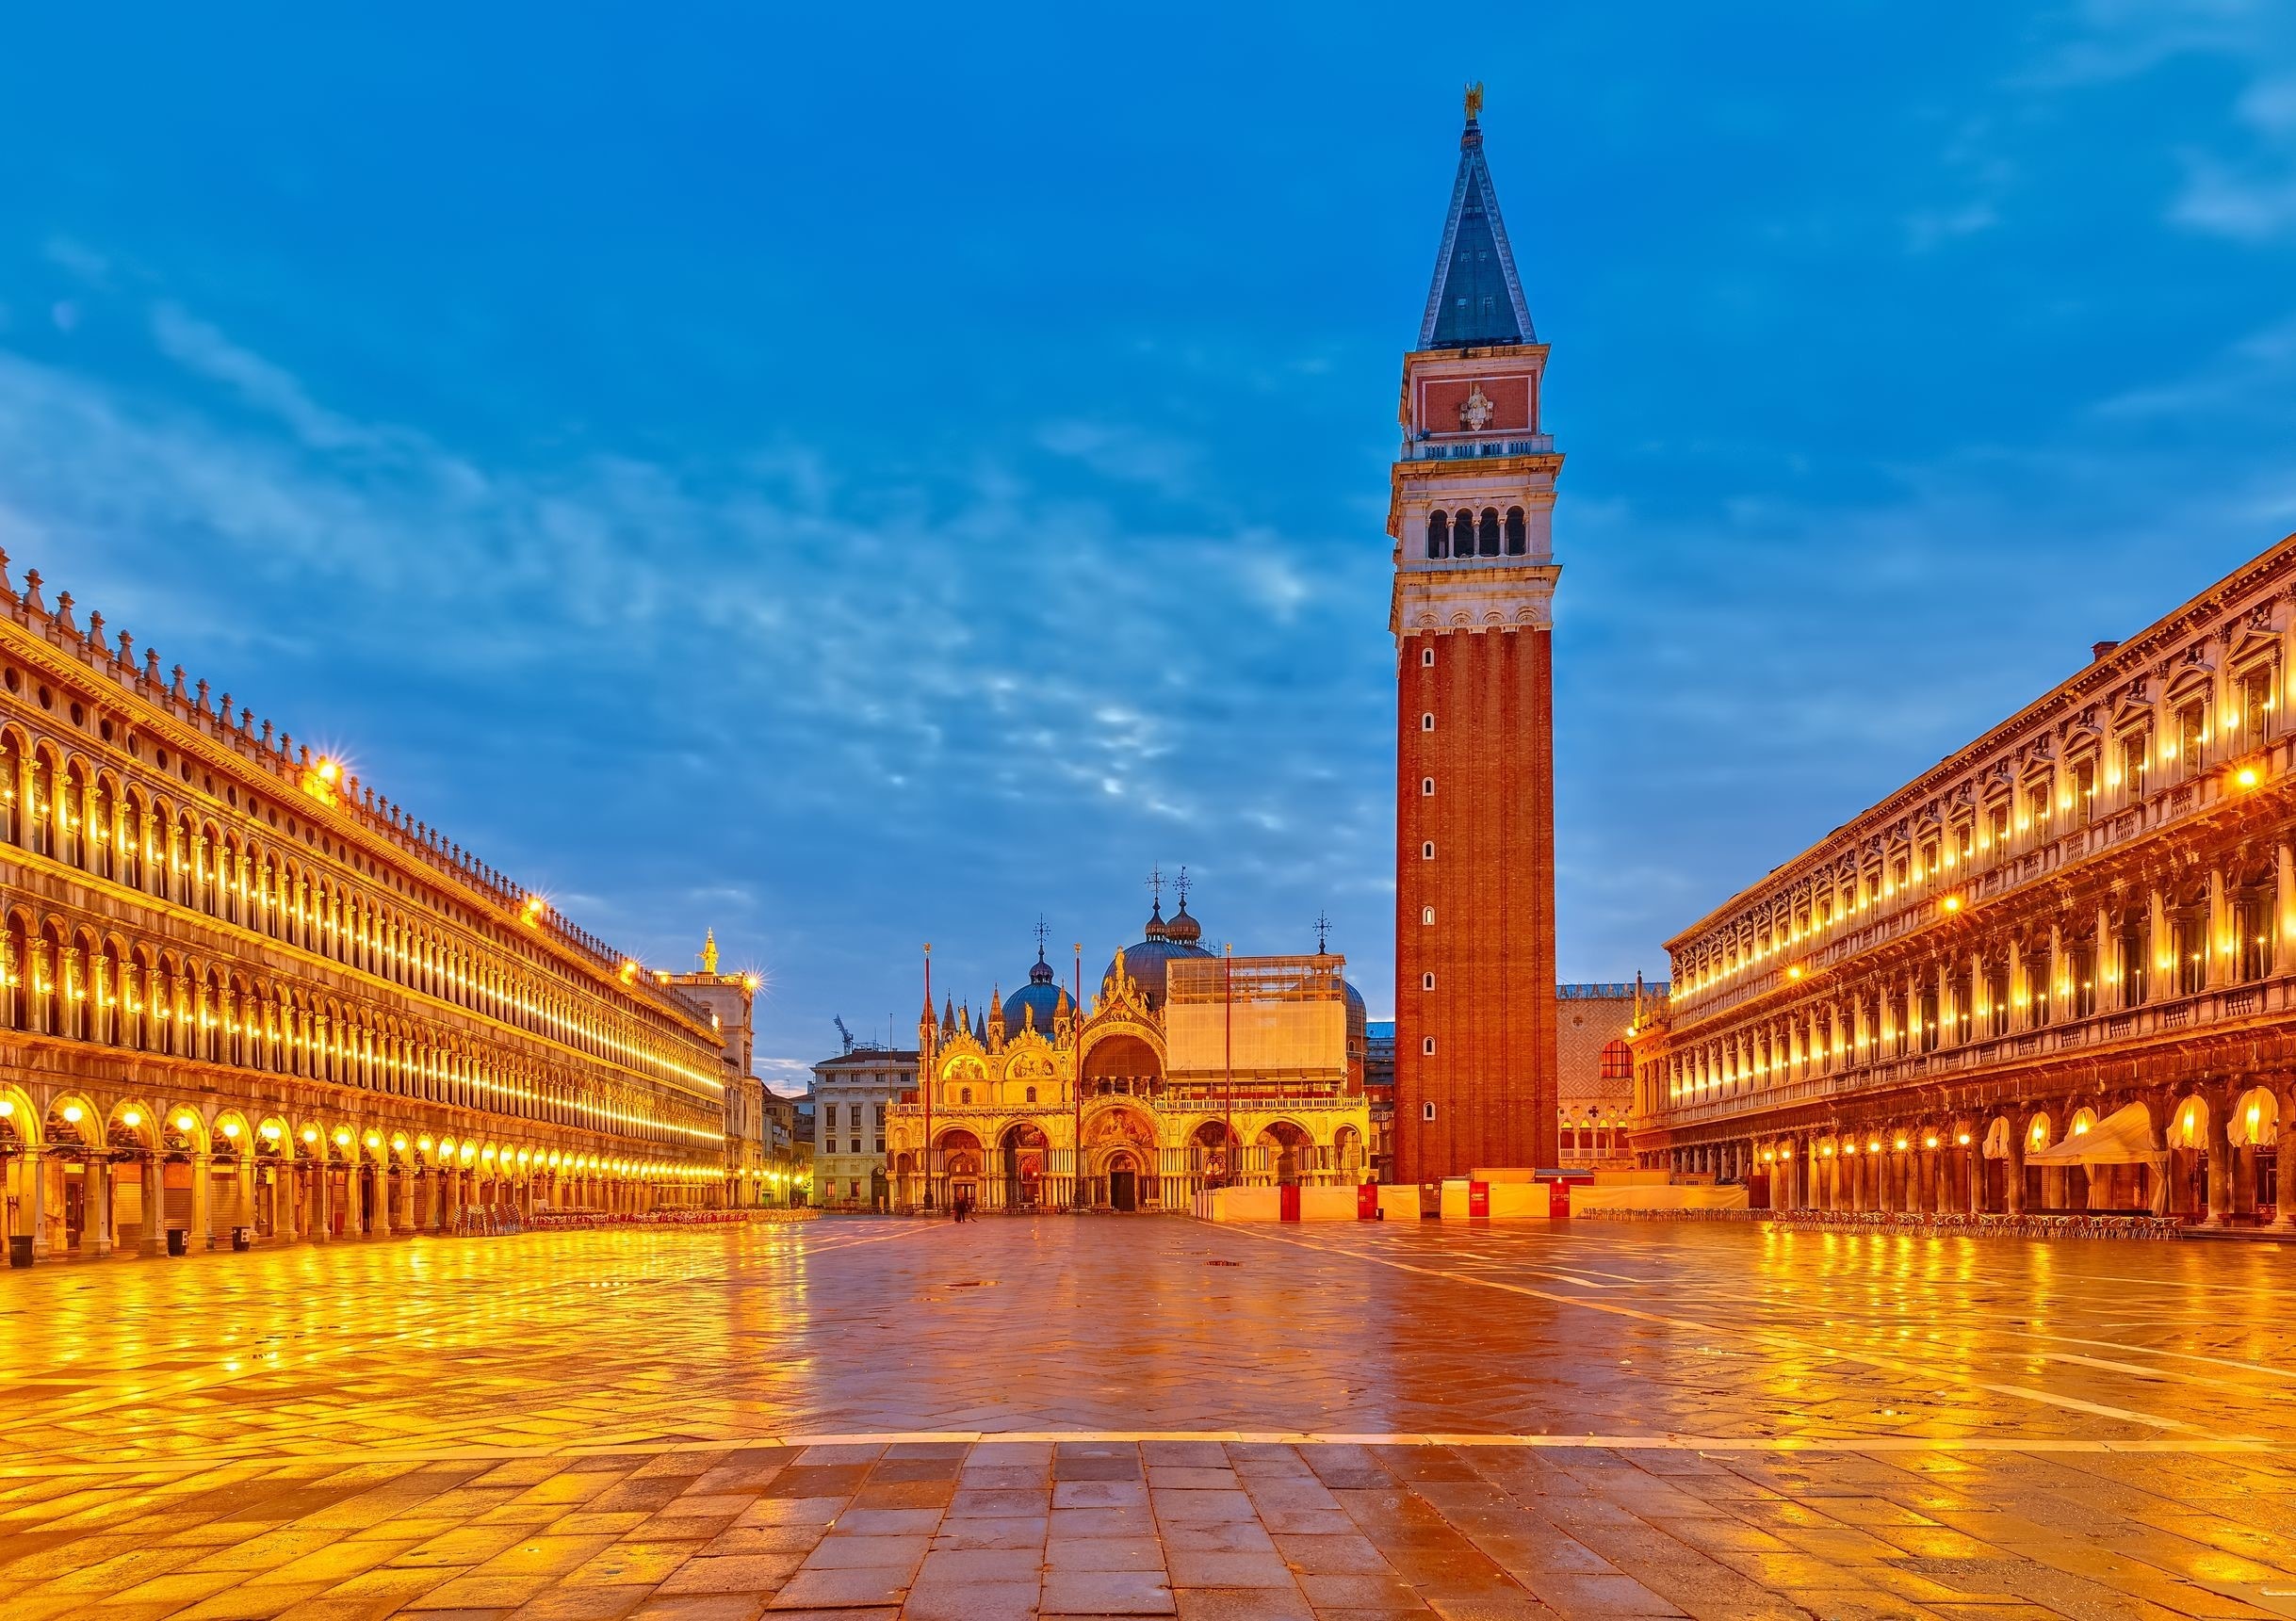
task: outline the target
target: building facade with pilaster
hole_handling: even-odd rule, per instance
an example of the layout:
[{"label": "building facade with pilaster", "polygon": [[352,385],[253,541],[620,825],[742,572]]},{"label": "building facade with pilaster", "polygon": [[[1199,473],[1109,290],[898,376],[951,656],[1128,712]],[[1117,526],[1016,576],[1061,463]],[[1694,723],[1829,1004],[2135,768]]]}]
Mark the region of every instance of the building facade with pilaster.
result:
[{"label": "building facade with pilaster", "polygon": [[725,1180],[727,1082],[724,1035],[703,1009],[329,760],[174,669],[60,595],[50,606],[36,572],[17,591],[0,556],[0,1149],[8,1235],[30,1259],[304,1239],[321,1241],[452,1228],[465,1208],[640,1210],[718,1202]]},{"label": "building facade with pilaster", "polygon": [[2116,1211],[2234,1224],[2296,1214],[2296,1162],[2276,1142],[2296,1098],[2296,737],[2288,721],[2296,648],[2296,538],[2291,536],[2125,641],[2097,643],[2086,667],[1671,939],[1672,997],[1636,1034],[1635,1153],[1643,1164],[1756,1181],[1774,1206],[1945,1214]]}]

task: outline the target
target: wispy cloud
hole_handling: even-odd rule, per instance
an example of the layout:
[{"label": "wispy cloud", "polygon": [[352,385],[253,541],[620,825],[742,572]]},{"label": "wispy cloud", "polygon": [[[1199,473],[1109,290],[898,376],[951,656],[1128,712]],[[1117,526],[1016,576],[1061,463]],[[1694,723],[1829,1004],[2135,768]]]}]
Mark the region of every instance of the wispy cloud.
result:
[{"label": "wispy cloud", "polygon": [[2238,160],[2205,153],[2188,154],[2188,181],[2171,206],[2171,220],[2191,229],[2254,243],[2296,235],[2296,74],[2251,84],[2239,99],[2236,112],[2251,137],[2251,150]]}]

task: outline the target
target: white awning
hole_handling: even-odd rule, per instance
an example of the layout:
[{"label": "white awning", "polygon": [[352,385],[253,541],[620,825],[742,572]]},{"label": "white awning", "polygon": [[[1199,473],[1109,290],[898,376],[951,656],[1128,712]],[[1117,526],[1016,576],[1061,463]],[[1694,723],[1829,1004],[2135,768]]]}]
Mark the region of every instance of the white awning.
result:
[{"label": "white awning", "polygon": [[2026,1165],[2086,1165],[2131,1163],[2149,1164],[2159,1160],[2163,1151],[2155,1137],[2148,1110],[2142,1103],[2130,1103],[2083,1133],[2071,1135],[2057,1144],[2026,1154]]}]

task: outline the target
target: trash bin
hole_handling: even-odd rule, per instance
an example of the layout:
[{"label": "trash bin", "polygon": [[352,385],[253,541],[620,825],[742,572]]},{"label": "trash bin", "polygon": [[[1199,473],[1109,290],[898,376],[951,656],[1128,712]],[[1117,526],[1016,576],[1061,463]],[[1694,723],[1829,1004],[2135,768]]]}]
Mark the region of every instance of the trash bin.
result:
[{"label": "trash bin", "polygon": [[252,1230],[248,1226],[238,1225],[232,1228],[231,1246],[236,1253],[249,1251],[252,1247]]},{"label": "trash bin", "polygon": [[9,1238],[9,1266],[13,1269],[24,1269],[33,1266],[33,1238],[29,1235],[14,1235]]},{"label": "trash bin", "polygon": [[167,1242],[168,1254],[171,1256],[182,1256],[187,1253],[188,1233],[187,1229],[170,1228],[167,1233]]}]

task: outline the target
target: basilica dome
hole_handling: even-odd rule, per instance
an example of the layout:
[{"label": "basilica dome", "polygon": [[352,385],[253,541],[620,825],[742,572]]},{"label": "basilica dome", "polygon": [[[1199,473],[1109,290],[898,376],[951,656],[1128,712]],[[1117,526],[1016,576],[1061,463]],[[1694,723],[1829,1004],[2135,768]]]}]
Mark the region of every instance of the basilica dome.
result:
[{"label": "basilica dome", "polygon": [[1038,960],[1029,972],[1028,983],[1005,999],[1002,1012],[1007,1040],[1015,1038],[1031,1020],[1036,1032],[1050,1040],[1063,994],[1052,967],[1045,961],[1041,946]]},{"label": "basilica dome", "polygon": [[[1171,920],[1163,918],[1160,899],[1155,904],[1141,941],[1124,949],[1122,962],[1126,972],[1139,986],[1151,1011],[1161,1011],[1165,997],[1167,964],[1175,958],[1210,958],[1216,954],[1197,944],[1201,933],[1200,925],[1187,913],[1184,900]],[[1114,975],[1116,965],[1113,958],[1102,979]]]}]

